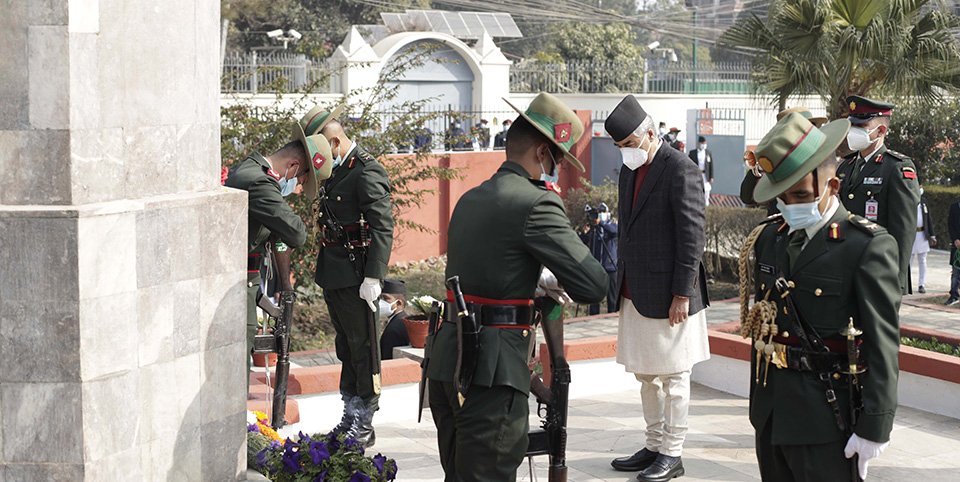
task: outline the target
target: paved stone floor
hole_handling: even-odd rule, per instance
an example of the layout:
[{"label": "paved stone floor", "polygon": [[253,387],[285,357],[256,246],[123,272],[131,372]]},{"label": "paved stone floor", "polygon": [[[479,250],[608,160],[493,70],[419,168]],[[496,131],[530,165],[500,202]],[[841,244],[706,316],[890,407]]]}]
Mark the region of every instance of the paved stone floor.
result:
[{"label": "paved stone floor", "polygon": [[[915,294],[906,296],[900,311],[902,324],[931,329],[960,336],[960,308],[944,309],[919,303],[913,304],[921,295]],[[928,254],[928,270],[926,284],[927,296],[946,293],[949,288],[950,274],[947,251],[933,250]],[[594,318],[587,321],[569,323],[565,327],[565,338],[569,340],[617,334],[617,314],[612,314],[606,317]],[[739,302],[731,300],[714,302],[708,310],[707,319],[709,324],[721,324],[739,319]],[[340,363],[332,351],[292,354],[292,362],[294,366],[314,366]],[[915,284],[918,277],[917,266],[912,266],[912,275]]]},{"label": "paved stone floor", "polygon": [[[573,482],[632,481],[635,474],[614,472],[609,466],[610,459],[636,451],[641,444],[644,424],[639,399],[639,383],[611,359],[573,363],[568,448],[569,481]],[[759,480],[753,445],[753,432],[747,417],[747,400],[694,384],[689,424],[690,430],[685,447],[684,460],[687,476],[679,480],[744,481]],[[956,481],[960,462],[960,420],[902,407],[898,411],[890,448],[870,467],[869,480],[886,481]],[[443,480],[435,440],[436,433],[428,410],[424,410],[422,423],[416,423],[417,384],[410,384],[384,388],[376,421],[378,442],[372,453],[381,452],[398,460],[400,481],[431,482]],[[282,429],[281,434],[290,435],[302,430],[309,433],[326,431],[339,421],[341,407],[339,396],[329,395],[298,397],[302,418],[301,423]],[[535,464],[537,480],[546,481],[546,457],[537,457]],[[518,472],[518,480],[530,481],[529,472],[525,461]]]}]

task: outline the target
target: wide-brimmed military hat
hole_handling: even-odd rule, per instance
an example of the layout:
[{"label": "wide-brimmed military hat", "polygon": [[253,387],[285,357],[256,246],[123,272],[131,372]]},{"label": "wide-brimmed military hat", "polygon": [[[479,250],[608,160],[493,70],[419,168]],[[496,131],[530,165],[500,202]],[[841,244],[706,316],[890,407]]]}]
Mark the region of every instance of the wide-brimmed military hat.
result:
[{"label": "wide-brimmed military hat", "polygon": [[767,133],[759,143],[756,150],[745,155],[754,157],[755,163],[765,172],[757,183],[754,192],[754,200],[759,203],[772,200],[795,184],[818,167],[827,156],[833,156],[836,149],[845,138],[851,123],[846,119],[835,120],[819,128],[815,126],[800,113],[794,112],[786,115]]},{"label": "wide-brimmed military hat", "polygon": [[894,104],[878,101],[857,95],[847,96],[847,101],[850,112],[848,119],[855,124],[863,124],[876,117],[891,117],[892,111],[895,107]]},{"label": "wide-brimmed military hat", "polygon": [[776,119],[779,121],[788,114],[795,112],[800,114],[817,127],[820,127],[827,122],[827,118],[823,116],[814,116],[806,106],[798,106],[796,107],[788,108],[778,113]]},{"label": "wide-brimmed military hat", "polygon": [[572,110],[556,97],[548,93],[540,92],[531,102],[525,111],[521,110],[506,99],[502,99],[515,110],[553,143],[561,149],[565,158],[581,171],[585,172],[584,165],[569,151],[584,133],[584,127],[582,122]]},{"label": "wide-brimmed military hat", "polygon": [[319,182],[328,179],[332,174],[333,165],[332,158],[332,151],[329,143],[324,136],[318,134],[310,136],[304,136],[300,140],[304,147],[307,155],[307,161],[310,166],[310,174],[308,174],[304,183],[304,194],[312,201],[317,197],[319,188]]},{"label": "wide-brimmed military hat", "polygon": [[330,122],[338,119],[344,110],[345,106],[341,105],[335,108],[331,111],[327,111],[319,106],[315,106],[303,116],[301,118],[298,123],[298,127],[306,136],[319,134],[322,129]]}]

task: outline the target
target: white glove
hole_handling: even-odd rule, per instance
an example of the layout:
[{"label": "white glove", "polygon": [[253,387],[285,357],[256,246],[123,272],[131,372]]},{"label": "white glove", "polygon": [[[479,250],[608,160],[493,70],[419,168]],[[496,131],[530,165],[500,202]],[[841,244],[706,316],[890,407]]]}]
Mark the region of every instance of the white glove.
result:
[{"label": "white glove", "polygon": [[381,294],[381,287],[379,279],[371,278],[365,278],[359,288],[359,296],[367,302],[370,309],[374,312],[378,312],[377,303]]},{"label": "white glove", "polygon": [[559,282],[553,273],[546,267],[542,270],[536,293],[535,291],[535,296],[549,296],[562,305],[569,302],[572,303],[573,300],[567,294],[559,284]]},{"label": "white glove", "polygon": [[884,451],[890,442],[882,443],[875,442],[860,438],[857,434],[853,433],[847,443],[844,452],[846,458],[852,458],[854,454],[858,454],[858,468],[861,479],[866,480],[868,469],[868,462],[877,457]]}]

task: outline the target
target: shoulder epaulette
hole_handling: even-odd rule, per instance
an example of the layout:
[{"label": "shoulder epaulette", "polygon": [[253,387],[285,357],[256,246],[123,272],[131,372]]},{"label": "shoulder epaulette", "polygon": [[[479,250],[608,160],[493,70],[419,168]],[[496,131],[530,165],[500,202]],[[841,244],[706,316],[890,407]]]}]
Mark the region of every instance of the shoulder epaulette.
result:
[{"label": "shoulder epaulette", "polygon": [[911,160],[910,157],[897,151],[887,149],[885,154],[896,160],[901,161]]},{"label": "shoulder epaulette", "polygon": [[861,231],[873,236],[888,232],[885,228],[880,225],[855,214],[851,214],[847,217],[851,225]]}]

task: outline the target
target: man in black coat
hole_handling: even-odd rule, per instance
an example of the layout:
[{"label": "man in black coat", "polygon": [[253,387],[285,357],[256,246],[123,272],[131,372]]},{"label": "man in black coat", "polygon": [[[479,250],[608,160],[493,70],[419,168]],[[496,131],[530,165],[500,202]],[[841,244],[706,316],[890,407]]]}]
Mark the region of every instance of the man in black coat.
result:
[{"label": "man in black coat", "polygon": [[666,481],[685,474],[680,457],[686,433],[690,390],[689,377],[693,365],[709,358],[705,310],[708,303],[702,258],[705,242],[705,211],[701,173],[683,152],[669,147],[656,133],[653,121],[633,96],[626,96],[606,120],[605,128],[620,149],[624,165],[619,177],[619,248],[618,277],[622,297],[616,359],[641,382],[641,399],[647,430],[643,448],[632,455],[615,459],[610,465],[620,471],[640,471],[636,479],[641,482]]},{"label": "man in black coat", "polygon": [[[617,312],[619,308],[619,290],[617,284],[617,271],[618,249],[617,245],[618,231],[618,224],[612,220],[609,208],[606,204],[601,202],[597,207],[585,206],[588,222],[580,236],[581,240],[588,246],[593,257],[598,260],[608,273],[609,283],[607,298],[607,313]],[[588,311],[589,315],[597,315],[600,311],[599,303],[589,305]]]},{"label": "man in black coat", "polygon": [[407,318],[409,314],[405,311],[407,290],[404,281],[393,279],[384,280],[379,306],[379,313],[380,319],[385,321],[380,339],[380,353],[383,360],[393,359],[393,351],[394,347],[411,345],[403,320]]},{"label": "man in black coat", "polygon": [[688,154],[690,158],[698,167],[702,175],[705,194],[705,204],[709,205],[710,192],[712,188],[712,184],[714,180],[714,173],[712,152],[707,147],[707,143],[704,136],[698,136],[698,144],[696,149],[690,150]]},{"label": "man in black coat", "polygon": [[958,250],[960,250],[960,200],[950,206],[948,217],[948,229],[951,242],[950,260],[952,269],[950,293],[946,305],[949,306],[957,305],[960,301],[960,258],[958,258]]}]

